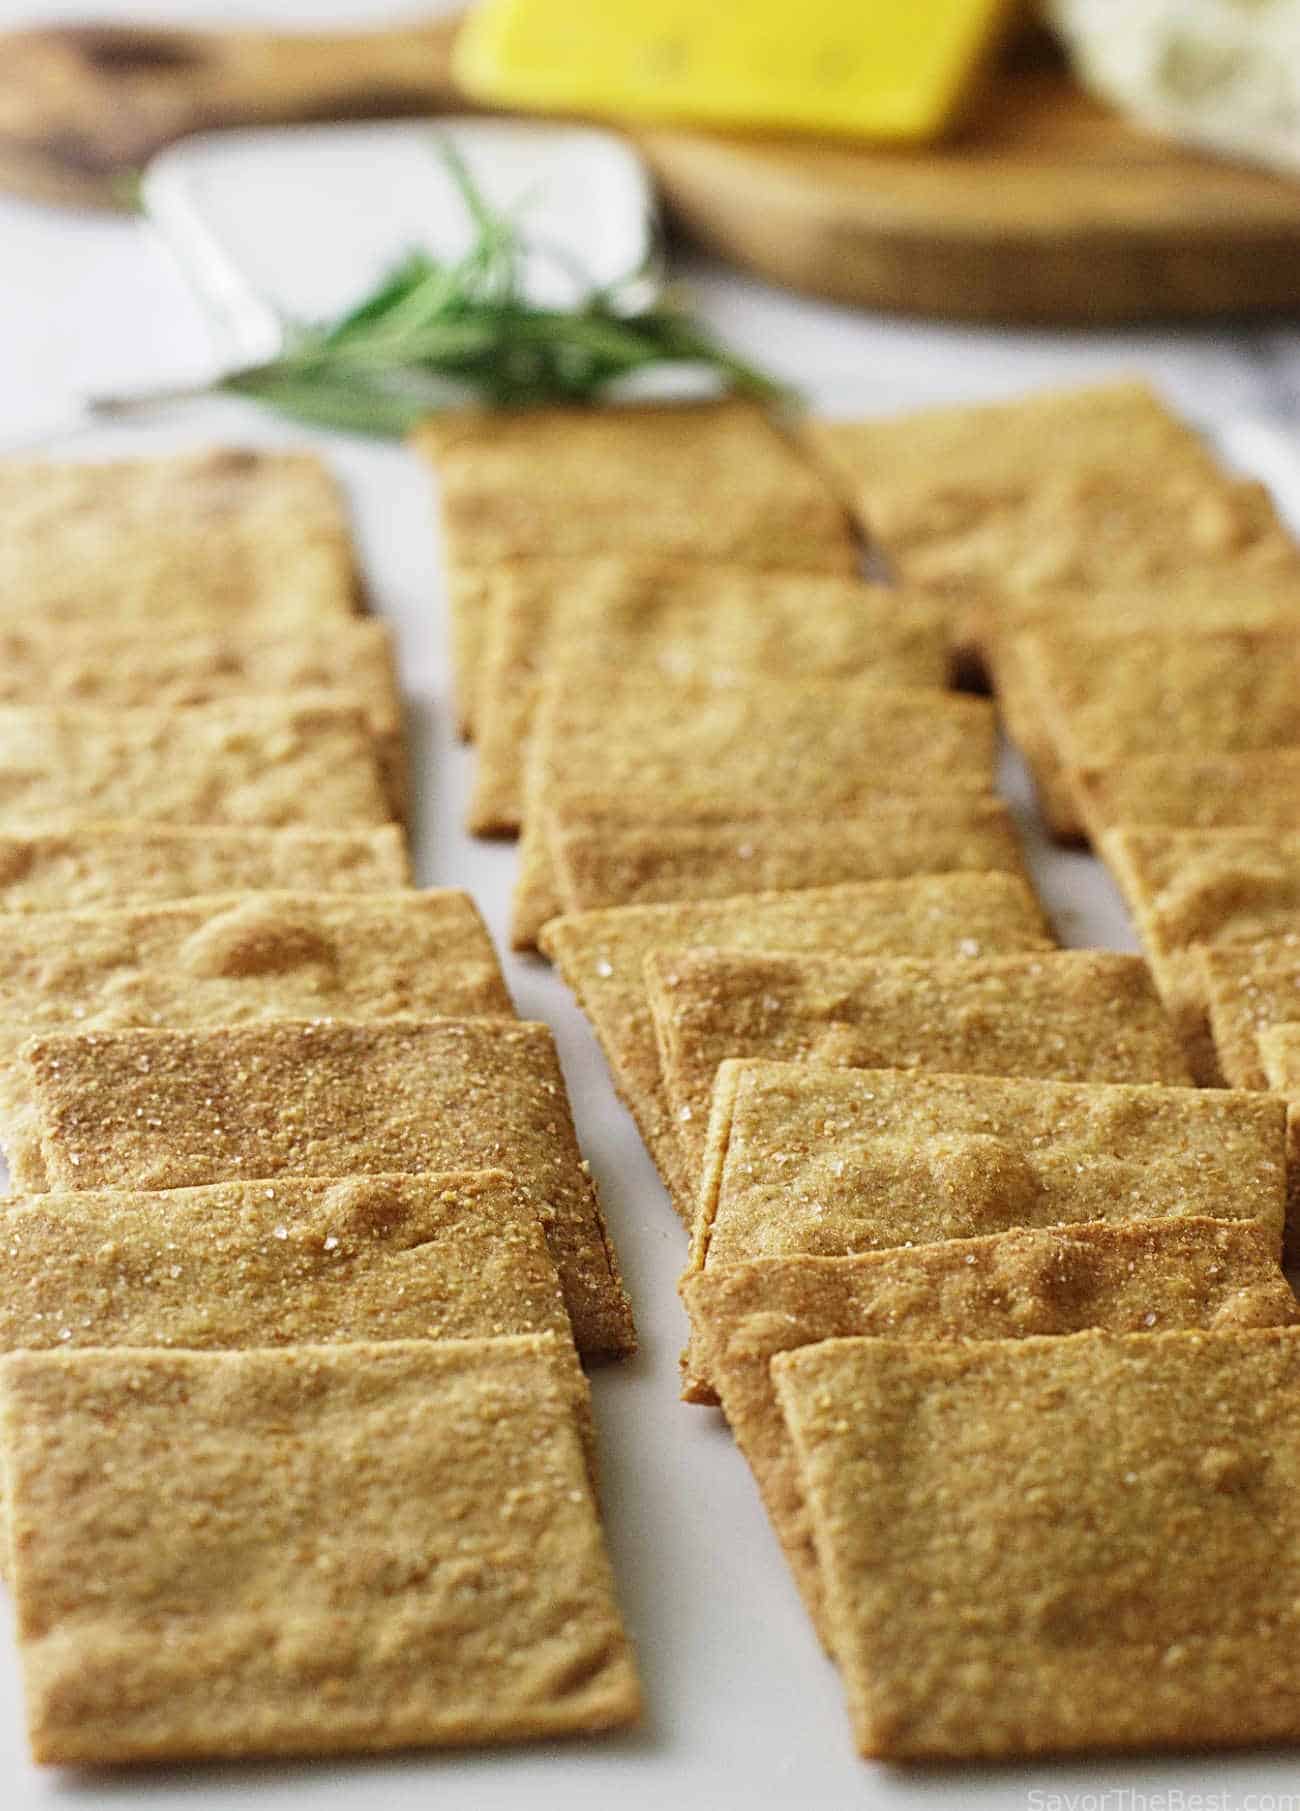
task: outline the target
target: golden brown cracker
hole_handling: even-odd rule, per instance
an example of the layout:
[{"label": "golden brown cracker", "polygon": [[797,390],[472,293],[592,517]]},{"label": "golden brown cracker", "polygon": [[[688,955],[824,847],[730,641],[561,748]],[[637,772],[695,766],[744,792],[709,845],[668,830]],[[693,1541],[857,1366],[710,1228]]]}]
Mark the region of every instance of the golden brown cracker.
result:
[{"label": "golden brown cracker", "polygon": [[355,610],[360,586],[340,490],[321,461],[305,453],[215,447],[168,457],[88,464],[0,460],[0,617],[22,627],[34,621],[99,632],[107,625],[173,634],[184,625],[212,628],[248,627],[275,633],[326,629]]},{"label": "golden brown cracker", "polygon": [[1285,1209],[1285,1120],[1280,1105],[1262,1094],[1140,1085],[1067,1083],[1018,1077],[891,1070],[830,1070],[794,1063],[731,1061],[721,1066],[715,1086],[706,1173],[692,1251],[692,1267],[801,1254],[830,1257],[1000,1232],[1011,1227],[1191,1216],[1256,1222],[1278,1257]]},{"label": "golden brown cracker", "polygon": [[1096,843],[1108,829],[1126,826],[1162,826],[1177,829],[1253,828],[1300,832],[1300,746],[1224,755],[1199,755],[1189,751],[1143,756],[1073,770],[1070,777],[1074,801],[1091,839]]},{"label": "golden brown cracker", "polygon": [[853,574],[859,551],[844,512],[814,463],[754,403],[726,400],[705,403],[460,411],[432,417],[411,438],[437,474],[443,524],[460,562],[478,568],[525,556],[577,557],[616,552]]},{"label": "golden brown cracker", "polygon": [[810,419],[804,435],[836,480],[866,531],[882,540],[893,555],[938,544],[990,508],[1023,500],[1035,491],[1047,473],[1066,467],[1124,467],[1136,461],[1211,476],[1217,469],[1203,441],[1142,381],[1126,379],[1065,390],[1046,390],[1003,401],[949,405],[862,420]]},{"label": "golden brown cracker", "polygon": [[443,537],[443,576],[452,672],[453,704],[457,730],[463,740],[472,740],[476,732],[477,696],[485,638],[488,601],[498,567],[479,568],[462,560],[458,555],[454,538],[444,526]]},{"label": "golden brown cracker", "polygon": [[671,905],[623,908],[552,919],[543,934],[543,946],[575,994],[601,1044],[620,1094],[630,1109],[680,1213],[690,1220],[694,1195],[664,1090],[643,972],[645,958],[653,949],[702,943],[738,949],[816,950],[873,954],[959,953],[980,949],[1019,950],[1052,948],[1050,931],[1026,882],[1007,875],[958,874]]},{"label": "golden brown cracker", "polygon": [[38,1153],[21,1146],[11,1155],[11,1183],[20,1192],[54,1188],[179,1188],[242,1177],[325,1176],[504,1168],[514,1176],[545,1224],[580,1350],[620,1355],[634,1346],[631,1316],[593,1183],[581,1157],[552,1034],[545,1025],[490,1018],[355,1022],[336,1020],[296,1021],[196,1031],[129,1031],[36,1037],[23,1051],[24,1088],[35,1109]]},{"label": "golden brown cracker", "polygon": [[892,690],[860,680],[784,681],[751,679],[743,688],[646,681],[611,673],[601,686],[566,684],[562,673],[544,688],[528,770],[526,820],[521,840],[511,931],[514,947],[529,948],[560,905],[549,849],[547,811],[569,794],[616,793],[628,819],[697,816],[713,822],[724,809],[739,815],[805,811],[854,813],[880,792],[967,797],[993,791],[996,724],[987,702],[917,689]]},{"label": "golden brown cracker", "polygon": [[401,830],[395,825],[352,831],[176,826],[137,821],[77,824],[57,831],[0,831],[0,913],[92,911],[243,892],[311,890],[320,894],[387,892],[412,884],[410,860]]},{"label": "golden brown cracker", "polygon": [[232,1353],[105,1351],[16,1355],[4,1364],[4,1449],[13,1507],[14,1588],[30,1742],[38,1761],[81,1765],[261,1754],[307,1754],[588,1733],[635,1720],[640,1698],[586,1470],[579,1416],[585,1387],[556,1335],[509,1339],[314,1346]]},{"label": "golden brown cracker", "polygon": [[1231,1745],[1294,1738],[1300,1728],[1300,1584],[1290,1532],[1300,1485],[1300,1329],[1276,1328],[1226,1333],[1107,1334],[942,1346],[887,1340],[830,1341],[773,1359],[774,1385],[795,1446],[821,1570],[830,1636],[845,1682],[855,1738],[863,1754],[892,1759],[1008,1758],[1070,1750]]},{"label": "golden brown cracker", "polygon": [[1201,947],[1194,951],[1220,1071],[1232,1088],[1263,1089],[1270,1085],[1259,1045],[1260,1037],[1271,1027],[1293,1022],[1300,1011],[1300,929],[1262,940]]},{"label": "golden brown cracker", "polygon": [[1229,829],[1203,831],[1137,827],[1106,832],[1099,848],[1129,907],[1167,1010],[1186,1045],[1193,1072],[1204,1085],[1219,1085],[1222,1080],[1211,1033],[1199,947],[1252,942],[1295,926],[1300,908],[1300,831]]},{"label": "golden brown cracker", "polygon": [[180,712],[166,710],[0,709],[0,822],[6,829],[61,826],[70,822],[133,819],[191,825],[253,825],[331,829],[369,827],[392,820],[392,811],[365,716],[355,707],[246,700]]},{"label": "golden brown cracker", "polygon": [[929,961],[662,949],[646,956],[645,971],[666,1091],[687,1166],[697,1178],[704,1156],[711,1096],[718,1066],[730,1058],[794,1061],[830,1067],[919,1069],[1068,1081],[1188,1084],[1191,1079],[1177,1038],[1160,1005],[1145,964],[1135,957],[1086,950]]},{"label": "golden brown cracker", "polygon": [[1221,564],[1195,565],[1147,578],[1061,589],[997,594],[984,602],[989,632],[998,638],[1029,628],[1064,626],[1088,632],[1140,631],[1147,628],[1170,629],[1270,628],[1294,624],[1300,614],[1300,558],[1272,570],[1254,570],[1247,560],[1239,571]]},{"label": "golden brown cracker", "polygon": [[851,818],[837,813],[824,821],[805,815],[726,819],[715,822],[669,820],[626,822],[612,796],[604,812],[552,813],[549,842],[565,913],[736,896],[743,893],[802,889],[961,871],[1024,874],[1023,857],[1010,814],[1000,800],[979,797],[930,800],[881,795]]},{"label": "golden brown cracker", "polygon": [[272,1017],[508,1016],[514,1010],[493,946],[473,899],[457,888],[370,894],[254,893],[96,912],[30,913],[0,919],[0,1023],[38,1030],[241,1024]]},{"label": "golden brown cracker", "polygon": [[484,1338],[517,1333],[569,1333],[568,1319],[541,1222],[510,1176],[500,1171],[235,1182],[166,1191],[87,1191],[12,1197],[0,1205],[0,1227],[7,1256],[0,1288],[0,1350],[128,1346],[213,1350],[403,1339]]},{"label": "golden brown cracker", "polygon": [[156,633],[78,630],[74,641],[62,625],[43,623],[0,627],[0,705],[77,707],[97,710],[189,708],[257,696],[290,703],[337,702],[360,707],[370,727],[396,817],[405,814],[406,784],[402,711],[390,631],[381,622],[357,618],[343,621],[317,632],[220,629],[165,637]]},{"label": "golden brown cracker", "polygon": [[523,819],[525,762],[542,674],[552,667],[565,667],[569,685],[602,684],[607,671],[673,680],[740,685],[753,675],[787,678],[863,677],[894,687],[944,687],[949,675],[946,617],[924,598],[845,578],[648,558],[613,557],[574,561],[529,560],[502,569],[491,586],[485,650],[478,692],[478,760],[467,822],[479,834],[514,833]]},{"label": "golden brown cracker", "polygon": [[[1022,683],[1034,699],[1038,731],[1072,796],[1071,771],[1184,747],[1191,757],[1300,745],[1300,627],[1286,630],[1147,630],[1101,635],[1056,628],[1016,636],[1013,659],[1022,667]],[[1060,835],[1080,834],[1084,827],[1078,801],[1054,808],[1052,827]]]},{"label": "golden brown cracker", "polygon": [[1296,554],[1264,487],[1224,476],[1197,435],[1164,407],[1147,386],[1129,382],[1033,395],[1005,403],[938,408],[880,420],[812,422],[806,432],[870,537],[880,542],[895,572],[908,583],[987,592],[994,607],[999,596],[1141,581],[1215,564],[1244,573],[1296,569]]},{"label": "golden brown cracker", "polygon": [[1013,1230],[986,1237],[847,1257],[786,1256],[719,1265],[685,1279],[682,1293],[691,1319],[692,1347],[702,1372],[714,1382],[730,1427],[752,1471],[806,1604],[826,1639],[820,1579],[795,1458],[771,1382],[770,1361],[776,1354],[840,1337],[873,1336],[911,1340],[1011,1339],[1098,1327],[1119,1333],[1292,1324],[1300,1315],[1270,1242],[1250,1225],[1193,1219]]}]

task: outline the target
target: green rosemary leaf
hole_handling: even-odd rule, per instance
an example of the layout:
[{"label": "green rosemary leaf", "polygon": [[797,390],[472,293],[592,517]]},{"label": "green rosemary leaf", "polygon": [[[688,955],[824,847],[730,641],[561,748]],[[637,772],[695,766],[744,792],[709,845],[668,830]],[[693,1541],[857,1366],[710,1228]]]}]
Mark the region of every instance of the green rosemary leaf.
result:
[{"label": "green rosemary leaf", "polygon": [[338,431],[386,437],[403,437],[431,412],[428,400],[402,396],[349,378],[331,378],[320,374],[301,378],[270,368],[237,374],[223,381],[221,389],[259,401],[277,412],[307,425]]},{"label": "green rosemary leaf", "polygon": [[703,366],[723,388],[768,402],[790,400],[779,385],[726,350],[708,331],[670,303],[632,313],[619,305],[639,273],[592,295],[572,311],[533,306],[523,296],[525,261],[551,249],[527,242],[514,220],[490,208],[455,149],[445,143],[440,150],[474,231],[464,256],[443,263],[418,250],[405,256],[367,296],[330,324],[288,323],[283,354],[264,366],[235,373],[220,386],[313,425],[376,435],[402,435],[431,411],[468,399],[503,407],[596,402],[610,386],[657,366]]}]

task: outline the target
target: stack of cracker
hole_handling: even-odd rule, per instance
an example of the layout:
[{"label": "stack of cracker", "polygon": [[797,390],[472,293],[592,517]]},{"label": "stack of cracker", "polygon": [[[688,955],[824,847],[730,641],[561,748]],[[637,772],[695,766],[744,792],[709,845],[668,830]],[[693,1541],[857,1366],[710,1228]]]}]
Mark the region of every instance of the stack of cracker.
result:
[{"label": "stack of cracker", "polygon": [[402,824],[408,793],[398,688],[387,631],[357,614],[359,586],[342,506],[323,467],[301,455],[226,453],[104,467],[0,466],[0,916],[0,1125],[15,1195],[3,1204],[0,1328],[2,1508],[34,1755],[72,1765],[479,1742],[599,1731],[634,1719],[640,1690],[615,1601],[595,1492],[590,1402],[578,1355],[621,1356],[635,1341],[618,1267],[576,1136],[550,1030],[518,1020],[487,930],[464,892],[412,889]]},{"label": "stack of cracker", "polygon": [[[1057,995],[1012,976],[1025,957],[985,964],[1004,1003],[991,1014],[983,975],[964,988],[955,965],[695,954],[660,958],[659,989],[683,991],[664,1050],[671,1099],[711,1099],[690,1262],[681,1286],[691,1325],[683,1397],[720,1405],[750,1466],[810,1616],[843,1677],[856,1740],[864,1755],[905,1761],[1291,1738],[1298,1728],[1288,1564],[1292,1482],[1300,1479],[1300,1309],[1279,1264],[1287,1215],[1286,1114],[1275,1095],[1184,1086],[1178,1046],[1151,995],[1145,1031],[1127,1009],[1113,1018],[1094,971]],[[1025,1053],[1072,998],[1052,1080],[1046,1051],[1016,1066],[1016,1042]],[[1113,1065],[1124,1027],[1131,1081],[1088,1077],[1088,1042]],[[905,1069],[881,1038],[891,1028],[923,1046]],[[1206,1591],[1231,1578],[1234,1604],[1226,1619],[1207,1605]],[[1126,958],[1060,954],[1030,965],[1124,963]],[[1245,1698],[1225,1698],[1230,1674],[1248,1682]],[[923,1066],[936,1037],[941,1068]],[[1267,1630],[1267,1668],[1253,1652]]]},{"label": "stack of cracker", "polygon": [[[1263,489],[1226,474],[1197,435],[1140,385],[1124,384],[975,408],[936,410],[887,422],[814,425],[809,439],[905,583],[938,587],[952,597],[960,642],[992,675],[1004,721],[1031,767],[1049,829],[1062,840],[1088,838],[1111,869],[1139,930],[1156,982],[1201,1084],[1262,1086],[1265,1067],[1255,1039],[1277,1023],[1300,1018],[1279,985],[1272,941],[1300,933],[1293,833],[1300,831],[1300,553]],[[1221,949],[1259,945],[1258,956],[1224,956],[1233,978],[1218,968]],[[1244,1000],[1251,1000],[1255,1030],[1243,1029]]]}]

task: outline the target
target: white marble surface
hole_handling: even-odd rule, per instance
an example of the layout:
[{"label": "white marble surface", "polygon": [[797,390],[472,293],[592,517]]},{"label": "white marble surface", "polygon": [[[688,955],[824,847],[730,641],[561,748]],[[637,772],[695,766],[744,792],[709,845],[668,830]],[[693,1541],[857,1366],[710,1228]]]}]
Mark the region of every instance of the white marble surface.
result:
[{"label": "white marble surface", "polygon": [[[555,1025],[582,1135],[601,1187],[638,1311],[644,1350],[635,1363],[595,1378],[610,1543],[647,1683],[648,1719],[638,1734],[589,1745],[359,1763],[179,1770],[117,1779],[38,1775],[25,1760],[16,1670],[9,1645],[0,1639],[0,1801],[6,1808],[139,1806],[161,1811],[271,1810],[406,1811],[417,1806],[595,1808],[763,1811],[766,1807],[1048,1806],[1054,1794],[1106,1794],[1111,1811],[1157,1804],[1156,1793],[1225,1793],[1219,1804],[1247,1809],[1250,1795],[1295,1792],[1299,1754],[1124,1760],[910,1776],[861,1765],[852,1755],[835,1679],[803,1619],[743,1466],[715,1416],[676,1403],[674,1362],[684,1329],[673,1286],[682,1258],[682,1237],[584,1026],[556,979],[535,963],[508,964],[520,1010]],[[1217,433],[1232,456],[1273,481],[1300,523],[1300,329],[1295,325],[1129,334],[1003,333],[874,318],[792,299],[698,261],[681,265],[701,309],[738,347],[802,384],[819,407],[846,412],[995,394],[1117,370],[1143,370]],[[0,440],[28,431],[76,392],[157,383],[194,368],[209,352],[202,320],[175,273],[138,223],[59,213],[0,200]],[[500,936],[514,857],[508,846],[473,844],[458,830],[469,760],[450,738],[435,529],[423,476],[398,448],[315,436],[348,484],[377,607],[398,626],[412,713],[421,879],[470,886]],[[226,438],[277,444],[312,438],[228,399],[173,410],[132,426],[47,443],[60,456],[111,455]],[[1129,946],[1127,926],[1107,880],[1087,858],[1046,853],[1025,819],[1041,886],[1067,940]],[[224,20],[377,19],[393,11],[376,6],[230,3],[219,9]],[[3,7],[3,23],[84,15],[86,0]],[[154,18],[198,19],[203,8],[154,3]],[[1024,776],[1008,761],[1006,787],[1024,805]],[[129,0],[104,0],[101,15],[137,16]]]}]

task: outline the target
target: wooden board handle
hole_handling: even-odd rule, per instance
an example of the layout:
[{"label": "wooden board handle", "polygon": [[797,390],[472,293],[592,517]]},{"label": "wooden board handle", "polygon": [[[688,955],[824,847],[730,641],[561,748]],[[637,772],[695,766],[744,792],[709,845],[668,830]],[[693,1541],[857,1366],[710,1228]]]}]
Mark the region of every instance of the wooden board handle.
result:
[{"label": "wooden board handle", "polygon": [[251,31],[213,32],[107,25],[73,26],[0,34],[0,173],[10,184],[50,198],[110,202],[124,172],[140,168],[160,147],[192,131],[231,126],[418,114],[467,106],[450,81],[450,52],[458,21],[452,17],[423,27],[342,34],[293,35]]}]

